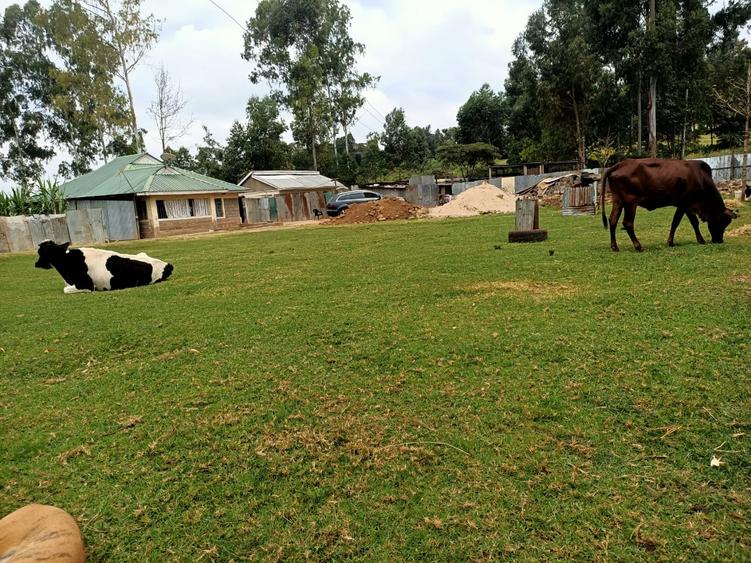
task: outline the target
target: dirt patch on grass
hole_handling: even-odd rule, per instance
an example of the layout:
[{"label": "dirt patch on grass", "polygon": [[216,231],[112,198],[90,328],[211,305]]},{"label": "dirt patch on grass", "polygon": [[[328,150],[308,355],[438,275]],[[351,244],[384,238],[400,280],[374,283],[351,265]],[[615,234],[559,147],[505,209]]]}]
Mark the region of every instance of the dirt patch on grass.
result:
[{"label": "dirt patch on grass", "polygon": [[747,224],[740,227],[727,232],[727,236],[730,237],[751,236],[751,224]]},{"label": "dirt patch on grass", "polygon": [[567,296],[576,293],[576,289],[573,285],[554,283],[523,281],[500,281],[482,282],[464,286],[460,286],[460,290],[467,293],[478,293],[484,295],[506,295],[524,298],[539,299],[552,299],[558,297]]},{"label": "dirt patch on grass", "polygon": [[347,224],[370,223],[392,220],[407,219],[413,219],[419,217],[425,213],[424,209],[420,206],[412,204],[400,199],[394,198],[385,198],[377,201],[352,205],[339,216],[328,221],[333,224]]}]

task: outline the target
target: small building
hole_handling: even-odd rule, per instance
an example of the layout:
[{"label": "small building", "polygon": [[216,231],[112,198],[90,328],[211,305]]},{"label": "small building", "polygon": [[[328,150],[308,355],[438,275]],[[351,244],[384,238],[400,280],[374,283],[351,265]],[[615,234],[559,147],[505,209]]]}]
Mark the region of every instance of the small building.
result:
[{"label": "small building", "polygon": [[241,228],[244,221],[243,193],[247,190],[239,186],[169,165],[146,153],[119,157],[97,169],[62,185],[70,209],[102,208],[109,240],[125,240]]},{"label": "small building", "polygon": [[290,222],[315,219],[314,208],[323,211],[328,200],[336,193],[348,189],[344,185],[315,171],[254,171],[247,174],[238,184],[246,190],[245,196],[247,211],[247,222],[252,224],[271,221]]}]

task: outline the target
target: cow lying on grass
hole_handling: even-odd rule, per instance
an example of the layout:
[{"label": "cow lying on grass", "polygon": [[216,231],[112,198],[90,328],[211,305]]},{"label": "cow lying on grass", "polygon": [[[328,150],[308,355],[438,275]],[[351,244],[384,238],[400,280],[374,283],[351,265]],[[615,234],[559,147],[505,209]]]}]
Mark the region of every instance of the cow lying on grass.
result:
[{"label": "cow lying on grass", "polygon": [[70,243],[58,244],[51,241],[44,241],[38,248],[39,258],[35,264],[37,268],[49,269],[56,268],[68,285],[64,289],[64,293],[72,293],[121,289],[157,283],[166,280],[171,274],[174,268],[171,264],[150,257],[144,253],[133,255],[120,254],[115,252],[91,248],[68,249]]},{"label": "cow lying on grass", "polygon": [[674,246],[674,234],[684,215],[688,217],[700,245],[705,243],[700,231],[698,218],[707,222],[713,243],[722,243],[725,229],[737,215],[726,207],[722,198],[713,181],[711,168],[705,162],[661,159],[627,159],[608,169],[603,175],[600,196],[603,225],[608,227],[605,211],[605,190],[609,187],[612,194],[612,209],[609,221],[612,251],[619,251],[615,235],[621,212],[625,211],[623,225],[637,251],[641,251],[642,247],[634,232],[634,222],[637,206],[652,210],[660,207],[675,206],[676,210],[668,239],[668,246]]}]

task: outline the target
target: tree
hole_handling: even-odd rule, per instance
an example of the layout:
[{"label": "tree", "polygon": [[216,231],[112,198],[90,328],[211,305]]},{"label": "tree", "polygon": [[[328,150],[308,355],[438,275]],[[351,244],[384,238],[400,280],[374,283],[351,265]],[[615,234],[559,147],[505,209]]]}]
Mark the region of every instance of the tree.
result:
[{"label": "tree", "polygon": [[55,155],[54,145],[66,139],[65,125],[50,107],[52,98],[59,90],[52,76],[53,64],[47,55],[50,41],[43,24],[43,11],[38,2],[29,0],[24,6],[12,5],[6,9],[0,22],[0,175],[25,185],[42,172],[43,164]]},{"label": "tree", "polygon": [[70,0],[55,0],[46,14],[44,22],[60,64],[50,71],[58,87],[57,92],[51,99],[51,105],[67,128],[67,147],[72,159],[69,165],[64,164],[68,171],[76,175],[89,171],[92,163],[99,159],[106,160],[115,153],[117,145],[127,135],[129,122],[127,110],[127,101],[122,91],[115,85],[113,69],[117,60],[117,53],[101,43],[97,28],[87,12],[77,3]]},{"label": "tree", "polygon": [[281,120],[278,105],[271,97],[258,98],[253,96],[248,102],[246,111],[247,121],[245,125],[236,121],[231,128],[224,154],[224,173],[233,183],[238,181],[251,170],[267,170],[282,169],[289,166],[289,153],[288,148],[281,138],[287,127]]},{"label": "tree", "polygon": [[224,148],[214,138],[208,128],[204,125],[203,127],[204,131],[203,144],[198,146],[196,154],[193,161],[193,166],[192,170],[200,174],[227,181],[231,181],[225,177],[223,165],[224,157]]},{"label": "tree", "polygon": [[192,119],[185,121],[181,119],[181,114],[187,105],[179,86],[172,85],[168,71],[162,64],[154,75],[154,82],[156,89],[156,97],[147,109],[147,113],[154,119],[161,142],[163,152],[166,151],[168,144],[182,137],[193,123]]},{"label": "tree", "polygon": [[385,156],[393,166],[398,166],[409,161],[410,130],[406,123],[405,113],[403,108],[395,108],[389,113],[385,117],[384,131],[380,137],[380,141],[383,145],[383,151]]},{"label": "tree", "polygon": [[746,75],[742,78],[729,78],[722,89],[717,88],[713,88],[713,92],[720,104],[726,109],[733,113],[743,117],[744,121],[742,175],[744,186],[747,184],[748,176],[748,168],[749,121],[751,120],[751,57],[749,57],[746,66]]},{"label": "tree", "polygon": [[164,152],[172,155],[172,166],[192,171],[196,169],[196,164],[188,148],[184,147],[180,147],[175,150],[169,147]]},{"label": "tree", "polygon": [[349,34],[351,16],[348,8],[335,0],[260,0],[253,18],[249,20],[244,38],[245,44],[243,58],[257,62],[249,78],[254,84],[264,79],[275,87],[274,94],[277,100],[290,110],[294,117],[292,128],[294,138],[307,146],[312,158],[313,166],[317,167],[316,148],[321,139],[331,136],[333,142],[336,137],[336,123],[342,123],[346,130],[363,101],[359,93],[374,81],[368,74],[359,75],[355,69],[355,58],[365,50],[362,45],[353,41]]},{"label": "tree", "polygon": [[450,167],[458,167],[461,171],[463,177],[468,179],[479,164],[489,166],[493,164],[498,156],[498,152],[496,148],[490,144],[484,143],[458,144],[454,143],[445,143],[438,148],[438,158],[445,164]]},{"label": "tree", "polygon": [[459,126],[458,141],[465,144],[477,142],[483,142],[495,146],[500,150],[504,148],[505,143],[504,134],[507,123],[507,108],[501,92],[495,93],[486,82],[478,91],[472,93],[467,102],[458,110],[457,121]]},{"label": "tree", "polygon": [[81,4],[87,8],[93,17],[103,43],[117,53],[117,59],[113,72],[123,81],[128,99],[131,135],[137,151],[144,149],[142,135],[137,123],[134,99],[131,83],[131,75],[158,38],[157,21],[153,15],[141,16],[141,0],[80,0]]}]

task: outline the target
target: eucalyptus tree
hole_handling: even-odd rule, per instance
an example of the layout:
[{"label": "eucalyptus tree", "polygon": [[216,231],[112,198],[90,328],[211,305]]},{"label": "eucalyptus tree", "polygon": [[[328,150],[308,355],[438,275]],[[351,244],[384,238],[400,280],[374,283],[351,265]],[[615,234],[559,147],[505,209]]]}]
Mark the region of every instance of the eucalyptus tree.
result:
[{"label": "eucalyptus tree", "polygon": [[374,77],[356,72],[356,59],[364,50],[364,46],[354,41],[349,34],[351,15],[348,8],[336,0],[261,0],[247,26],[243,58],[257,63],[250,75],[251,83],[266,81],[273,86],[275,98],[292,112],[294,119],[291,127],[295,140],[305,145],[311,154],[314,167],[317,167],[316,147],[323,138],[336,137],[336,125],[341,124],[346,131],[354,119],[355,113],[364,101],[360,94],[363,89],[373,84]]},{"label": "eucalyptus tree", "polygon": [[23,185],[27,184],[42,171],[44,163],[55,155],[55,145],[65,140],[66,134],[64,123],[52,109],[51,100],[60,91],[52,75],[54,65],[48,55],[51,43],[44,25],[44,11],[38,2],[32,0],[22,6],[14,4],[6,8],[0,20],[0,176],[9,178]]},{"label": "eucalyptus tree", "polygon": [[121,89],[115,85],[114,69],[117,63],[117,52],[101,42],[99,31],[89,14],[80,4],[71,0],[54,0],[45,17],[45,24],[59,63],[50,72],[59,87],[51,100],[52,106],[64,122],[68,130],[67,152],[71,155],[71,162],[64,165],[75,175],[88,171],[93,162],[100,159],[108,160],[110,156],[118,154],[117,145],[122,139],[128,136],[129,120],[126,97]]},{"label": "eucalyptus tree", "polygon": [[93,19],[103,44],[116,53],[116,60],[112,71],[122,81],[127,95],[131,137],[137,150],[144,149],[141,131],[138,126],[132,84],[132,74],[158,39],[158,22],[153,15],[144,16],[141,12],[142,0],[78,0],[89,12]]}]

